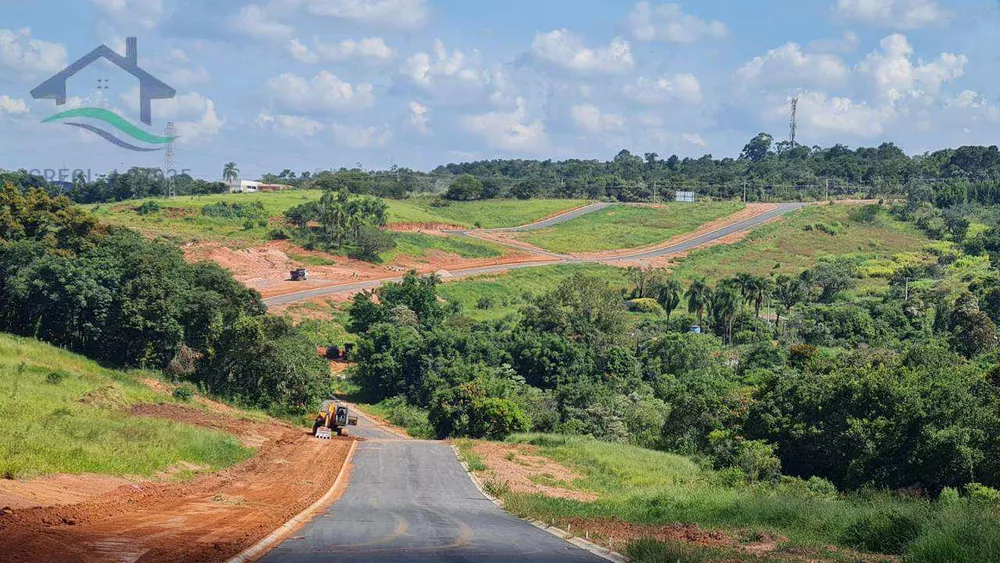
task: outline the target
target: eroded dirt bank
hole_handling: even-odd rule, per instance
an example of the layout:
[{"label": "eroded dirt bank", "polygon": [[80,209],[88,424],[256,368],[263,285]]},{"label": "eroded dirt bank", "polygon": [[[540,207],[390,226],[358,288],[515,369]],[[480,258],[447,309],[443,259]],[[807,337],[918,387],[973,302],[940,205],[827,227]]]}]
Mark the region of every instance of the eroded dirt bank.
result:
[{"label": "eroded dirt bank", "polygon": [[144,483],[128,484],[79,504],[3,511],[0,515],[0,561],[126,562],[221,562],[256,543],[323,496],[332,487],[348,454],[353,439],[315,440],[305,430],[273,421],[253,422],[217,413],[170,405],[141,405],[132,414],[160,417],[235,432],[247,443],[260,444],[256,457],[221,472],[208,474],[186,483]]}]

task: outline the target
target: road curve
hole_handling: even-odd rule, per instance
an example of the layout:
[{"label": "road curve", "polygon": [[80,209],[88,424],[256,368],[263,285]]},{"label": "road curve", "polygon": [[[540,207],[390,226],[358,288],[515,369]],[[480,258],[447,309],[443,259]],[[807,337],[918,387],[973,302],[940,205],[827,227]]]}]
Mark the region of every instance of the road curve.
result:
[{"label": "road curve", "polygon": [[365,418],[361,418],[359,427],[352,429],[354,435],[366,438],[358,447],[351,470],[348,488],[342,497],[324,513],[315,517],[292,537],[269,553],[260,561],[278,563],[332,562],[341,563],[390,561],[394,563],[451,562],[571,562],[596,563],[604,560],[504,512],[481,494],[457,460],[452,448],[447,443],[401,439],[379,428]]},{"label": "road curve", "polygon": [[[677,244],[645,251],[626,253],[612,257],[582,258],[544,253],[549,260],[479,267],[457,270],[450,270],[450,279],[506,272],[519,269],[564,264],[599,263],[611,263],[649,259],[689,251],[716,241],[732,234],[749,230],[810,204],[805,203],[780,203],[775,209]],[[268,306],[278,306],[330,295],[376,288],[386,283],[401,281],[402,276],[391,277],[329,286],[267,298],[262,301]],[[576,210],[580,212],[593,206]],[[562,219],[562,215],[552,219]],[[455,234],[465,234],[462,230]]]}]

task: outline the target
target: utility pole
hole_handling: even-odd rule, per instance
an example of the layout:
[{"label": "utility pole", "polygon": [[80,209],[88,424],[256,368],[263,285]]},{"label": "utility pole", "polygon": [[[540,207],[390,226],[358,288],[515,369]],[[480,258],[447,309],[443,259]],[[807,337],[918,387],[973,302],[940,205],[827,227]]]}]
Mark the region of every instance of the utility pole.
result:
[{"label": "utility pole", "polygon": [[826,194],[825,198],[828,202],[830,198],[829,189],[829,184],[830,182],[828,177],[825,182],[826,186]]},{"label": "utility pole", "polygon": [[166,124],[166,137],[171,139],[167,144],[165,150],[165,157],[163,174],[167,189],[167,195],[170,199],[175,196],[175,187],[171,174],[176,175],[175,166],[175,158],[174,143],[173,139],[175,135],[175,123],[171,121]]},{"label": "utility pole", "polygon": [[744,180],[743,187],[743,203],[746,204],[747,200],[747,182],[748,181]]}]

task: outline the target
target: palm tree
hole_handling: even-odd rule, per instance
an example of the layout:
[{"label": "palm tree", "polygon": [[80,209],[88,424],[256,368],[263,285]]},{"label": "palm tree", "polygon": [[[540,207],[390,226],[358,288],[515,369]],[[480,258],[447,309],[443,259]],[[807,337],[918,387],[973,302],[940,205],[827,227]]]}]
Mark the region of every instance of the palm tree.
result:
[{"label": "palm tree", "polygon": [[768,296],[770,296],[773,290],[773,281],[769,278],[753,276],[748,287],[748,293],[746,297],[747,302],[753,304],[755,308],[755,318],[759,320],[761,307]]},{"label": "palm tree", "polygon": [[224,165],[223,177],[226,182],[231,184],[239,179],[240,175],[240,170],[235,162],[229,162]]},{"label": "palm tree", "polygon": [[755,285],[756,279],[752,274],[743,272],[736,275],[731,281],[732,287],[738,290],[743,299],[740,304],[740,308],[742,312],[744,302],[748,303],[752,301],[752,293]]},{"label": "palm tree", "polygon": [[780,328],[780,323],[782,312],[788,312],[797,304],[803,301],[806,295],[804,283],[799,279],[784,275],[779,275],[775,281],[774,288],[774,296],[780,306],[777,309],[776,328]]},{"label": "palm tree", "polygon": [[699,324],[701,326],[704,309],[708,306],[711,296],[711,288],[706,284],[704,280],[699,279],[692,282],[685,294],[688,301],[688,312],[696,314]]},{"label": "palm tree", "polygon": [[711,295],[709,306],[714,325],[717,331],[722,328],[724,341],[730,344],[732,337],[733,325],[738,314],[742,301],[738,288],[735,284],[724,285],[720,284]]},{"label": "palm tree", "polygon": [[681,298],[682,288],[679,282],[672,278],[659,285],[656,292],[656,300],[663,307],[666,312],[668,322],[672,312],[680,304]]}]

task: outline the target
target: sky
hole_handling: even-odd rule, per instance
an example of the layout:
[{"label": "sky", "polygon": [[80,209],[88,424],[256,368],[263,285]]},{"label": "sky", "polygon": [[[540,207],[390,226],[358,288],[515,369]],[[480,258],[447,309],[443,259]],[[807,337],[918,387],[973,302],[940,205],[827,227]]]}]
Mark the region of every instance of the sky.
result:
[{"label": "sky", "polygon": [[[93,175],[133,166],[164,167],[165,151],[139,153],[119,148],[91,132],[42,120],[71,107],[100,107],[112,110],[156,135],[163,135],[168,121],[175,123],[174,167],[211,180],[221,177],[224,162],[235,161],[246,179],[288,168],[298,172],[344,167],[383,169],[398,165],[426,171],[451,162],[496,158],[609,159],[623,148],[637,154],[736,157],[749,138],[764,130],[780,141],[789,137],[790,100],[798,96],[799,144],[868,146],[890,141],[912,154],[966,144],[997,144],[1000,133],[1000,7],[996,0],[710,0],[674,2],[611,0],[171,0],[0,0],[0,168],[64,171],[83,168]],[[139,66],[177,91],[173,99],[152,101],[153,124],[139,124],[139,81],[118,67],[100,60],[67,82],[67,105],[32,98],[31,90],[103,43],[124,56],[126,37],[137,36]]]}]

